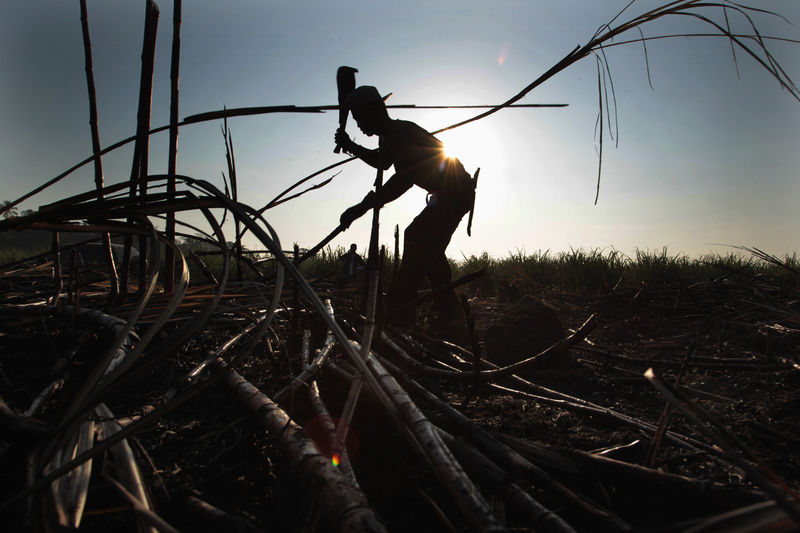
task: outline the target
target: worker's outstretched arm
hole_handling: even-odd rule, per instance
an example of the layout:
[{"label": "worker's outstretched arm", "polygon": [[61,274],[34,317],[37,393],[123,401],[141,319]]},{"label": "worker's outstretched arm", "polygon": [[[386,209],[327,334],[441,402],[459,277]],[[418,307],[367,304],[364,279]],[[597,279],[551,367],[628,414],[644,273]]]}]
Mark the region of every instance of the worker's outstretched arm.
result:
[{"label": "worker's outstretched arm", "polygon": [[397,172],[380,188],[376,195],[375,201],[381,206],[391,202],[398,198],[413,186],[413,181],[411,173],[407,172]]},{"label": "worker's outstretched arm", "polygon": [[342,129],[337,129],[335,136],[335,141],[336,145],[341,146],[345,152],[357,157],[369,165],[377,169],[387,170],[392,165],[391,161],[386,161],[377,149],[372,150],[364,147],[352,141],[348,135]]},{"label": "worker's outstretched arm", "polygon": [[377,194],[371,191],[364,197],[360,203],[347,209],[340,217],[340,224],[345,228],[349,227],[352,222],[362,216],[370,209],[376,207],[380,207],[396,199],[409,189],[414,184],[410,173],[404,172],[394,174],[380,189]]}]

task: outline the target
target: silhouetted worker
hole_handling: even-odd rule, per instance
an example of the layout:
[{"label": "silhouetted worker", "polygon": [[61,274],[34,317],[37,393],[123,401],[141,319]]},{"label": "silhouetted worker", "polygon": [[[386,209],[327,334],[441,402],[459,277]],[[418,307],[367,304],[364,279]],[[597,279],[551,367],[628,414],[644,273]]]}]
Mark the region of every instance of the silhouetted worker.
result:
[{"label": "silhouetted worker", "polygon": [[354,242],[350,247],[348,252],[342,255],[339,260],[343,263],[341,273],[341,280],[345,283],[356,279],[361,272],[365,269],[365,264],[363,259],[357,252],[357,246]]},{"label": "silhouetted worker", "polygon": [[[370,150],[353,142],[342,129],[336,131],[335,142],[344,150],[376,168],[385,170],[394,165],[395,174],[377,192],[370,191],[359,204],[349,208],[341,215],[340,222],[345,227],[374,207],[392,202],[416,184],[428,192],[427,205],[405,230],[402,262],[397,275],[388,292],[387,303],[388,320],[400,326],[413,325],[416,321],[415,308],[406,304],[415,298],[424,278],[428,279],[433,290],[452,281],[452,274],[445,251],[463,216],[469,212],[474,202],[474,182],[459,160],[445,156],[442,143],[430,133],[413,122],[389,118],[384,100],[374,86],[361,86],[352,91],[345,101],[360,129],[368,136],[379,135],[379,149]],[[454,290],[450,289],[438,294],[433,301],[439,316],[437,325],[446,331],[455,326],[463,328],[463,314],[459,300]]]}]

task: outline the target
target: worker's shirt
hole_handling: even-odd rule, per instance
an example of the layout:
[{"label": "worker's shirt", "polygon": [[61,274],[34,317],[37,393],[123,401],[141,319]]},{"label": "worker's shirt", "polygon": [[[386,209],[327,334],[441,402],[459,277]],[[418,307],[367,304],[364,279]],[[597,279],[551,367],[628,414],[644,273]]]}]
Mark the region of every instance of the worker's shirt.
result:
[{"label": "worker's shirt", "polygon": [[363,259],[356,252],[348,251],[339,260],[344,262],[343,268],[343,272],[346,277],[350,277],[354,276],[364,269],[365,265]]},{"label": "worker's shirt", "polygon": [[380,153],[385,162],[393,164],[395,168],[395,175],[392,179],[398,178],[403,180],[403,187],[407,189],[416,184],[433,194],[439,194],[455,185],[465,184],[469,177],[458,159],[445,157],[443,143],[430,133],[413,122],[401,120],[392,120],[389,128],[380,135],[379,140]]}]

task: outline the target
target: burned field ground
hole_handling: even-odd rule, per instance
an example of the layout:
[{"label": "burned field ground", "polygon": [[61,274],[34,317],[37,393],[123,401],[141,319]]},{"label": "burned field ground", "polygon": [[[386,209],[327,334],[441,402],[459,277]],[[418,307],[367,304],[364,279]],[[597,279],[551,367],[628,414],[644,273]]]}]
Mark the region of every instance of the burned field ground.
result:
[{"label": "burned field ground", "polygon": [[[796,414],[800,403],[800,312],[796,284],[780,276],[725,275],[695,283],[624,286],[589,292],[532,282],[505,292],[483,278],[459,288],[468,298],[482,360],[477,373],[473,346],[461,349],[428,331],[424,306],[420,328],[405,332],[377,328],[372,352],[421,413],[415,423],[397,422],[365,382],[348,428],[345,453],[338,453],[319,401],[336,424],[347,409],[357,370],[303,294],[288,286],[269,329],[259,339],[244,334],[236,344],[228,341],[257,322],[258,294],[249,283],[231,283],[207,323],[182,344],[152,360],[146,354],[102,397],[117,423],[133,429],[127,440],[153,510],[137,516],[157,515],[178,530],[326,531],[346,528],[342,512],[330,511],[327,474],[294,459],[287,420],[265,429],[266,406],[254,415],[231,386],[233,372],[276,402],[315,444],[321,457],[347,478],[351,468],[370,513],[359,520],[359,530],[440,531],[504,528],[515,531],[684,531],[723,531],[758,519],[779,531],[792,530],[792,522],[780,507],[761,503],[800,489],[800,422]],[[2,395],[18,423],[27,410],[38,421],[36,428],[18,428],[2,449],[4,521],[16,530],[53,527],[58,521],[48,484],[28,498],[15,499],[30,483],[26,466],[46,445],[109,341],[109,325],[70,306],[39,306],[20,302],[41,290],[33,271],[3,276],[11,302],[0,312]],[[137,528],[130,502],[115,485],[125,477],[113,447],[93,456],[81,531],[132,530]],[[422,424],[433,428],[465,471],[486,508],[474,509],[431,462],[416,432]],[[350,339],[361,342],[366,323],[361,313],[361,287],[343,288],[324,279],[311,282],[319,297],[330,300],[338,324]],[[174,319],[160,331],[154,342],[168,340],[211,296],[213,285],[191,287]],[[88,285],[79,299],[83,308],[104,307],[104,292]],[[158,314],[166,299],[155,295],[139,319],[142,330]],[[684,400],[670,405],[650,381],[661,379]],[[56,379],[62,385],[33,412],[28,410],[38,394]],[[105,307],[104,316],[129,317],[132,305]],[[318,373],[302,374],[310,359],[318,358],[325,351]],[[703,408],[694,421],[681,409]],[[97,427],[108,419],[92,411]],[[219,358],[198,375],[198,365]],[[658,377],[644,378],[649,367]]]}]

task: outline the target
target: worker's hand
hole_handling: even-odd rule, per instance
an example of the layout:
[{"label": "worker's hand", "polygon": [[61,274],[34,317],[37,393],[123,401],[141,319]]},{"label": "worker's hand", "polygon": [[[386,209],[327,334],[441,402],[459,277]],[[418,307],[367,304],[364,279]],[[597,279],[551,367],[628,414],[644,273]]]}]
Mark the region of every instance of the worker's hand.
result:
[{"label": "worker's hand", "polygon": [[359,204],[351,207],[344,211],[340,218],[340,224],[346,229],[350,226],[353,221],[361,217],[370,209],[376,206],[376,195],[374,191],[369,191]]},{"label": "worker's hand", "polygon": [[343,212],[340,218],[340,224],[346,229],[351,225],[353,221],[359,218],[366,213],[368,209],[361,203],[356,205],[349,208]]},{"label": "worker's hand", "polygon": [[345,131],[340,128],[336,131],[334,140],[336,145],[341,147],[345,152],[352,154],[358,146],[355,142],[352,141]]}]

